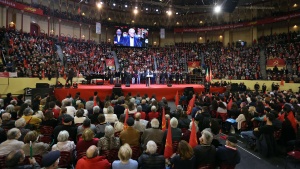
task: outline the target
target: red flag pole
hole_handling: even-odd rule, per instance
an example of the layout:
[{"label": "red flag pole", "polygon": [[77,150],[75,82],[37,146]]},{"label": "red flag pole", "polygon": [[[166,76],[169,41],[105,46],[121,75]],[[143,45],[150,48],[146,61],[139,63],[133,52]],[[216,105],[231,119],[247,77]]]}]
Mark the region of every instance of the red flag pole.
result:
[{"label": "red flag pole", "polygon": [[165,131],[166,129],[166,123],[165,112],[165,108],[163,108],[162,119],[162,131]]},{"label": "red flag pole", "polygon": [[197,133],[196,128],[194,121],[194,117],[192,120],[191,135],[190,133],[189,145],[193,148],[198,145],[197,136],[196,131]]},{"label": "red flag pole", "polygon": [[[168,127],[168,131],[166,141],[164,153],[164,157],[166,158],[170,158],[171,157],[173,153],[172,138],[171,127]],[[170,126],[170,118],[168,121],[168,126]]]}]

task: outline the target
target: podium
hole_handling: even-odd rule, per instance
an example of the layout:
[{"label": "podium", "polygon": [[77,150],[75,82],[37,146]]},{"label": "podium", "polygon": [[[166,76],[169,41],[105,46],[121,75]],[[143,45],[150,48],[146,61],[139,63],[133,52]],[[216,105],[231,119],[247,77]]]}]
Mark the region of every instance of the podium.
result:
[{"label": "podium", "polygon": [[[149,88],[151,83],[150,82],[150,78],[154,77],[153,76],[152,74],[148,74],[149,75],[146,75],[147,80],[148,78],[148,86]],[[146,85],[147,87],[147,84]]]}]

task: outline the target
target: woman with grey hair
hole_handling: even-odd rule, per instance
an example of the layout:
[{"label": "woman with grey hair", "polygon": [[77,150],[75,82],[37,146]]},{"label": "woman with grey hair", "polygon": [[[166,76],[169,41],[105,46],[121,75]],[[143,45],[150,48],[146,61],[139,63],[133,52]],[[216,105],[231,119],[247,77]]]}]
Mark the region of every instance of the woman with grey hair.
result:
[{"label": "woman with grey hair", "polygon": [[142,106],[140,105],[138,106],[137,107],[137,113],[140,113],[141,115],[141,119],[144,119],[145,121],[146,117],[146,113],[142,111]]},{"label": "woman with grey hair", "polygon": [[11,115],[11,119],[17,119],[17,112],[15,110],[15,106],[12,104],[11,104],[7,106],[5,110],[6,113],[10,113]]},{"label": "woman with grey hair", "polygon": [[33,126],[38,127],[42,121],[41,119],[34,116],[33,115],[33,110],[29,107],[27,108],[23,111],[23,114],[22,118],[24,118],[26,122],[26,124],[29,124]]},{"label": "woman with grey hair", "polygon": [[26,126],[26,122],[24,118],[19,118],[19,119],[15,121],[15,127],[19,129],[21,133],[21,135],[19,139],[17,140],[22,141],[23,141],[25,136],[30,130],[31,129],[26,129],[25,126]]},{"label": "woman with grey hair", "polygon": [[107,109],[107,114],[103,114],[105,115],[106,123],[116,123],[114,122],[118,121],[117,115],[115,114],[114,113],[114,108],[112,106],[108,106]]},{"label": "woman with grey hair", "polygon": [[103,138],[102,136],[99,140],[97,145],[99,149],[99,151],[104,150],[119,149],[120,145],[120,140],[119,138],[114,136],[114,132],[115,132],[113,127],[110,125],[109,125],[105,127],[105,134]]},{"label": "woman with grey hair", "polygon": [[157,107],[153,105],[152,107],[151,105],[151,112],[148,113],[148,115],[149,121],[150,121],[155,118],[157,118],[158,120],[159,114],[157,111]]},{"label": "woman with grey hair", "polygon": [[54,144],[52,148],[52,151],[58,150],[61,151],[68,151],[72,153],[73,151],[74,149],[75,151],[76,146],[73,141],[69,141],[69,135],[68,131],[64,130],[62,131],[60,131],[57,137],[57,142],[58,140],[57,144]]},{"label": "woman with grey hair", "polygon": [[160,169],[165,168],[165,160],[163,156],[156,153],[157,149],[157,146],[155,142],[151,140],[147,143],[146,147],[146,151],[138,158],[138,163],[140,167],[140,169],[146,169],[144,168],[151,169]]}]

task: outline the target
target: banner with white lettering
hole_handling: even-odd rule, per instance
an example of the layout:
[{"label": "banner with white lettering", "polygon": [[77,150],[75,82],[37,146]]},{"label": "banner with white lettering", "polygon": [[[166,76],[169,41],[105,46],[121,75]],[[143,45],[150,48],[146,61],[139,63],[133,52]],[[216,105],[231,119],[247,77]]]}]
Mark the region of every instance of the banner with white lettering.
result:
[{"label": "banner with white lettering", "polygon": [[161,39],[165,39],[165,30],[166,29],[162,28],[160,30],[160,37]]},{"label": "banner with white lettering", "polygon": [[17,72],[9,72],[9,76],[10,78],[17,77],[18,77]]},{"label": "banner with white lettering", "polygon": [[101,23],[97,22],[96,23],[96,34],[101,34]]}]

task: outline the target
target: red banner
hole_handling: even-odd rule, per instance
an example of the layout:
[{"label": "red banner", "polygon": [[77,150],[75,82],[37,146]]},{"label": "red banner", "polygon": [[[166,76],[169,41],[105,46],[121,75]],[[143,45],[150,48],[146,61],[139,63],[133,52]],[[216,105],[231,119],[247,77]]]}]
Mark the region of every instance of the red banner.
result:
[{"label": "red banner", "polygon": [[0,5],[8,6],[16,9],[23,10],[24,12],[35,13],[33,14],[43,15],[43,10],[35,8],[22,4],[9,0],[0,0]]},{"label": "red banner", "polygon": [[223,25],[219,26],[210,26],[198,28],[176,28],[175,27],[174,32],[198,32],[213,31],[230,29],[246,27],[260,25],[266,24],[283,21],[294,18],[296,18],[300,17],[300,12],[292,14],[291,14],[278,17],[267,18],[251,22],[247,22],[232,24]]},{"label": "red banner", "polygon": [[200,66],[200,61],[192,61],[194,62],[188,61],[188,67],[191,68],[195,68]]},{"label": "red banner", "polygon": [[114,67],[115,65],[114,59],[106,59],[106,66],[110,67]]},{"label": "red banner", "polygon": [[9,76],[9,72],[0,72],[0,78],[8,78]]},{"label": "red banner", "polygon": [[286,66],[285,60],[283,59],[279,59],[275,58],[277,59],[268,59],[267,62],[267,67],[272,67],[277,66],[278,67],[282,67]]}]

